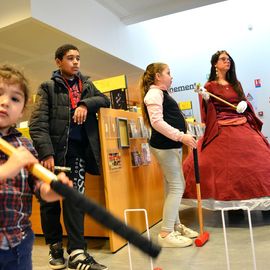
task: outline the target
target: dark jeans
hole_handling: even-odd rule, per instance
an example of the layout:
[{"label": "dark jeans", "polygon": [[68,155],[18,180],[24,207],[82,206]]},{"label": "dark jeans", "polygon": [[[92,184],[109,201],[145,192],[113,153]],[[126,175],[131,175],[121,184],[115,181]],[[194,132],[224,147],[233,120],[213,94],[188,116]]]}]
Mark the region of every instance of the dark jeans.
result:
[{"label": "dark jeans", "polygon": [[[65,199],[63,201],[63,217],[68,239],[67,248],[68,253],[76,249],[86,249],[86,243],[84,239],[84,214],[79,208],[75,207],[72,203]],[[46,244],[53,244],[58,242],[62,242],[62,227],[60,221],[61,209],[61,205],[59,201],[51,203],[42,202],[40,206],[41,218],[42,229],[45,237]],[[66,166],[71,168],[71,173],[68,174],[69,178],[73,181],[73,187],[83,194],[84,190],[85,166],[84,152],[84,148],[82,145],[75,142],[70,142],[66,159]]]},{"label": "dark jeans", "polygon": [[32,230],[28,230],[25,239],[23,239],[21,243],[15,247],[11,249],[7,250],[1,250],[0,248],[0,270],[32,270],[32,251],[34,240],[34,234]]}]

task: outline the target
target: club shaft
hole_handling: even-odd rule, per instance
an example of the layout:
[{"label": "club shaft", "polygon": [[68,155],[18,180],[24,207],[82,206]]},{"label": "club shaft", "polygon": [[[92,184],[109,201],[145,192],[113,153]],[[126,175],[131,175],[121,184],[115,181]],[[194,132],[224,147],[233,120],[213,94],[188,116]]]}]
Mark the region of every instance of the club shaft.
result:
[{"label": "club shaft", "polygon": [[[150,240],[143,236],[132,228],[128,226],[123,222],[119,219],[115,217],[103,207],[95,203],[85,196],[81,194],[74,189],[68,186],[57,180],[57,176],[53,173],[44,167],[40,164],[34,164],[28,168],[30,172],[38,178],[50,185],[52,189],[67,200],[71,201],[75,205],[86,213],[98,222],[104,226],[110,229],[138,248],[145,253],[154,258],[158,256],[161,250],[161,247],[155,244]],[[15,147],[14,147],[3,139],[0,137],[0,150],[9,156],[17,151]]]}]

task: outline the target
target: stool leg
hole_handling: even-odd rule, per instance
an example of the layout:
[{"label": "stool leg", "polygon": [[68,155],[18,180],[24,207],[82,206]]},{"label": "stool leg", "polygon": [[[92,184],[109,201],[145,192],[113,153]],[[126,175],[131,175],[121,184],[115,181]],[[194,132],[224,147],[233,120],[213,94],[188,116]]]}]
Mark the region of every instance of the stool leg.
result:
[{"label": "stool leg", "polygon": [[229,257],[228,246],[227,239],[226,226],[225,222],[224,211],[227,209],[222,209],[221,212],[222,216],[223,232],[224,236],[225,250],[226,258],[227,266],[227,270],[230,270],[230,262]]},{"label": "stool leg", "polygon": [[253,266],[254,270],[256,270],[257,269],[256,262],[255,249],[254,244],[253,231],[251,219],[250,210],[249,208],[245,209],[247,210],[248,218],[250,233],[251,246],[252,250],[253,262]]},{"label": "stool leg", "polygon": [[224,211],[235,210],[240,210],[238,209],[246,210],[248,215],[249,228],[251,244],[252,255],[253,263],[253,269],[256,270],[257,270],[255,253],[254,240],[253,235],[253,231],[251,219],[250,211],[249,207],[244,206],[242,207],[232,207],[222,208],[221,210],[222,218],[223,230],[225,246],[225,250],[227,266],[227,269],[230,270],[230,264],[228,248],[227,236],[226,229],[225,219],[224,215]]},{"label": "stool leg", "polygon": [[[130,246],[129,242],[127,242],[128,252],[129,262],[130,270],[134,269],[132,267],[132,262],[131,253]],[[126,209],[124,211],[124,215],[125,223],[127,226],[127,213],[129,210],[130,209]]]},{"label": "stool leg", "polygon": [[[124,211],[124,215],[126,226],[127,224],[127,212],[144,212],[145,222],[147,234],[148,239],[150,240],[150,234],[148,222],[148,217],[146,209],[125,209]],[[128,243],[128,252],[129,260],[130,270],[132,270],[132,263],[131,252],[129,242]],[[151,257],[150,258],[150,265],[151,269],[149,270],[153,270],[154,269],[153,265],[153,261]]]}]

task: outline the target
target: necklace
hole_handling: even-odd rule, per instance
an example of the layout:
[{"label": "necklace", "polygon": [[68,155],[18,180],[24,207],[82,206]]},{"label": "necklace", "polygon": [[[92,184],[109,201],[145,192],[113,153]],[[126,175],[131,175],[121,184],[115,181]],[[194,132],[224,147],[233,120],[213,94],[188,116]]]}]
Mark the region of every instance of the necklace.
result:
[{"label": "necklace", "polygon": [[218,83],[223,89],[228,90],[229,90],[229,83],[226,81],[218,81]]}]

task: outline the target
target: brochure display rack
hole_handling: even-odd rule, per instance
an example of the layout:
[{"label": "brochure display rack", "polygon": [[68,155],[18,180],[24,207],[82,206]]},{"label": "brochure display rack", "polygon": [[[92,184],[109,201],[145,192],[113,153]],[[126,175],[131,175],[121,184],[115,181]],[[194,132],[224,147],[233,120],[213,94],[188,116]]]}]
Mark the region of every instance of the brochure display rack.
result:
[{"label": "brochure display rack", "polygon": [[[163,197],[163,178],[162,173],[155,158],[151,155],[143,121],[139,113],[113,109],[101,108],[99,115],[99,124],[104,181],[104,185],[106,208],[113,214],[124,221],[124,210],[132,208],[142,208],[147,209],[150,227],[160,221],[162,217]],[[138,213],[134,213],[129,216],[129,223],[142,233],[145,229],[145,223],[144,216]],[[113,253],[127,243],[127,242],[109,230],[108,234],[110,241],[110,248]],[[112,155],[116,160],[115,165],[112,165]]]}]

